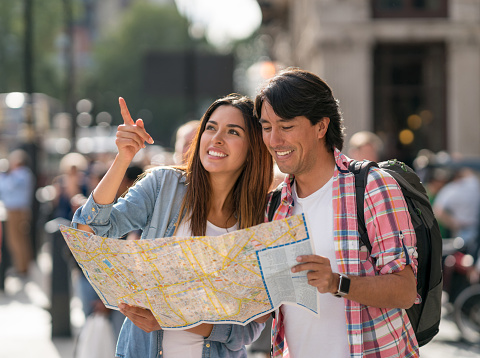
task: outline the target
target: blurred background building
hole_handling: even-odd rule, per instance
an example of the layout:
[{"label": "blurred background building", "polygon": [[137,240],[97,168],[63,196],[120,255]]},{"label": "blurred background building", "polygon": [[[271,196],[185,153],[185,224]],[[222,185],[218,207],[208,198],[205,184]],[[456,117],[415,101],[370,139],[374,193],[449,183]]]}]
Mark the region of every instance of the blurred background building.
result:
[{"label": "blurred background building", "polygon": [[343,110],[349,136],[362,129],[376,132],[386,142],[385,155],[389,158],[395,157],[410,163],[420,149],[426,148],[435,152],[442,150],[469,156],[480,155],[480,53],[480,2],[475,0],[257,0],[263,12],[262,32],[269,36],[269,57],[282,65],[294,65],[317,73],[330,84]]}]

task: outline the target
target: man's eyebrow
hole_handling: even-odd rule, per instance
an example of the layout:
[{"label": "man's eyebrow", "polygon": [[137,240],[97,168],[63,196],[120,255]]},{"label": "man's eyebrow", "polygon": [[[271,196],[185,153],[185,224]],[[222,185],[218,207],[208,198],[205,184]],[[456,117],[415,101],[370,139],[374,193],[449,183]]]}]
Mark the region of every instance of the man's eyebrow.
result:
[{"label": "man's eyebrow", "polygon": [[[287,123],[291,122],[295,120],[295,118],[285,119],[286,118],[281,118],[276,122],[283,123]],[[260,117],[259,122],[260,124],[269,123],[271,122],[265,119],[261,118]]]},{"label": "man's eyebrow", "polygon": [[[227,124],[226,126],[230,128],[239,128],[243,130],[245,133],[245,129],[241,126],[236,124],[231,123],[233,124]],[[210,120],[206,123],[211,123],[218,126],[218,123],[216,121]]]}]

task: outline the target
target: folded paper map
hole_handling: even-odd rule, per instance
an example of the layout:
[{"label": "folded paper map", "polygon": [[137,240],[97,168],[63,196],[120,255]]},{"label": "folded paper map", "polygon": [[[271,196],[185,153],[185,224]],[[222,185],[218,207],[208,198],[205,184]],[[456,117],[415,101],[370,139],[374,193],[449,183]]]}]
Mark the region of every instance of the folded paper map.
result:
[{"label": "folded paper map", "polygon": [[119,302],[150,309],[163,329],[179,329],[205,323],[231,323],[245,325],[258,317],[274,310],[283,303],[299,305],[318,315],[317,289],[307,283],[306,272],[292,273],[290,268],[297,264],[296,256],[314,253],[303,214],[218,236],[188,237],[175,237],[140,240],[121,240],[102,237],[66,226],[60,225],[60,229],[74,257],[106,307],[116,310]]}]

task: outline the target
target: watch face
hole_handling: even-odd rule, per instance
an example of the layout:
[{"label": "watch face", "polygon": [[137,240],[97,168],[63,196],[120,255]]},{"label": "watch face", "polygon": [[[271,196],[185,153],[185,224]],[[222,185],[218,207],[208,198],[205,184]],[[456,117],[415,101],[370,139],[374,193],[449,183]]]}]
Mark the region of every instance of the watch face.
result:
[{"label": "watch face", "polygon": [[350,285],[350,278],[342,274],[340,274],[339,286],[336,294],[334,295],[337,297],[342,297],[348,294],[349,293]]},{"label": "watch face", "polygon": [[345,295],[349,293],[350,284],[350,280],[349,278],[345,276],[341,276],[341,279],[339,285],[339,292],[343,293],[343,295]]}]

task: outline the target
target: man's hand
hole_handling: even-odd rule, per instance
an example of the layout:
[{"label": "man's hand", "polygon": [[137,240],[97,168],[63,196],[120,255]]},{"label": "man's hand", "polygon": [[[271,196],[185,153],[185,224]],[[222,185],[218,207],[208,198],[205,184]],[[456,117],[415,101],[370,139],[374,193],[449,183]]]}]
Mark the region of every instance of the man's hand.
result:
[{"label": "man's hand", "polygon": [[334,293],[337,291],[338,281],[338,274],[334,274],[332,271],[329,259],[325,257],[316,255],[305,255],[297,257],[297,261],[301,263],[292,268],[292,273],[300,272],[308,270],[307,275],[308,283],[316,288],[321,293]]},{"label": "man's hand", "polygon": [[[413,305],[417,294],[415,277],[411,266],[407,265],[402,271],[395,272],[387,274],[372,276],[349,276],[351,281],[349,294],[344,297],[365,305],[382,308],[402,308],[407,309]],[[299,264],[292,268],[292,272],[299,272],[308,270],[307,275],[308,283],[316,288],[321,293],[336,293],[339,282],[339,274],[332,272],[329,259],[318,255],[304,255],[296,258]]]},{"label": "man's hand", "polygon": [[145,147],[145,142],[152,144],[154,143],[153,139],[145,130],[143,119],[138,119],[134,122],[130,114],[124,99],[120,97],[119,99],[119,103],[124,124],[119,126],[116,135],[116,144],[118,149],[119,155],[127,161],[131,161],[139,150]]},{"label": "man's hand", "polygon": [[118,306],[121,312],[127,317],[139,328],[148,333],[158,330],[162,330],[159,324],[155,318],[150,310],[145,309],[138,307],[128,305],[124,303],[120,303]]}]

